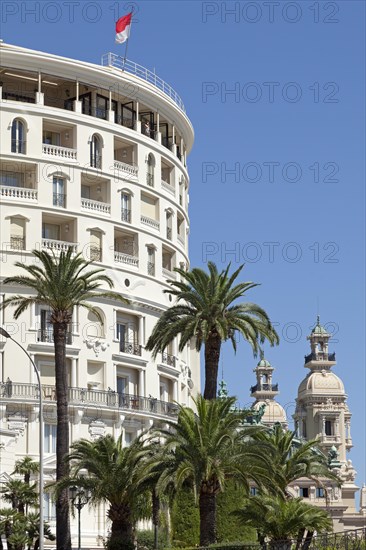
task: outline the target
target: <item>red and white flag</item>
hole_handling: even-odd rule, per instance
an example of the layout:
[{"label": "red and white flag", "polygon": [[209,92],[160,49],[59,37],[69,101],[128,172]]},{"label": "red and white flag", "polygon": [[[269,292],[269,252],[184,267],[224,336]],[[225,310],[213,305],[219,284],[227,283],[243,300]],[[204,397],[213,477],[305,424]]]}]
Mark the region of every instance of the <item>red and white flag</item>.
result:
[{"label": "red and white flag", "polygon": [[131,22],[132,12],[128,14],[119,18],[117,22],[116,23],[116,43],[121,44],[125,42],[129,37],[131,25]]}]

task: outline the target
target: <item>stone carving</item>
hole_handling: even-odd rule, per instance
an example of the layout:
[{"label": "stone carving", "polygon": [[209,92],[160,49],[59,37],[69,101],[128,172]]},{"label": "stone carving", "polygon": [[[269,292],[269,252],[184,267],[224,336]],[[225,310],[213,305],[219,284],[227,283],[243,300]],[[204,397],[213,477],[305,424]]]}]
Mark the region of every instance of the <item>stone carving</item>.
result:
[{"label": "stone carving", "polygon": [[18,413],[15,413],[15,414],[8,417],[8,429],[15,432],[18,435],[22,436],[24,433],[26,426],[27,421],[27,417],[23,416]]},{"label": "stone carving", "polygon": [[98,338],[91,338],[91,337],[84,340],[84,341],[86,345],[89,349],[93,349],[94,353],[97,358],[98,356],[101,351],[105,351],[109,346],[109,343],[105,341]]},{"label": "stone carving", "polygon": [[104,422],[96,420],[89,423],[89,433],[92,439],[95,440],[105,435],[106,426]]}]

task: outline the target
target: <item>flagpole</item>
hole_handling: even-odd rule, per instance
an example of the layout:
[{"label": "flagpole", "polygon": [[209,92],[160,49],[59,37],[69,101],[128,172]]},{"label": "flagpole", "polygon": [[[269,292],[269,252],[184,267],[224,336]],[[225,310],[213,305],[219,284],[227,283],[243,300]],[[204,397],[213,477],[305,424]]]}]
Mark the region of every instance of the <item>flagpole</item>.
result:
[{"label": "flagpole", "polygon": [[125,67],[126,60],[127,58],[127,54],[129,39],[131,31],[132,26],[133,14],[133,10],[131,13],[131,20],[129,32],[129,35],[126,41],[125,55],[123,59],[122,71],[124,71]]}]

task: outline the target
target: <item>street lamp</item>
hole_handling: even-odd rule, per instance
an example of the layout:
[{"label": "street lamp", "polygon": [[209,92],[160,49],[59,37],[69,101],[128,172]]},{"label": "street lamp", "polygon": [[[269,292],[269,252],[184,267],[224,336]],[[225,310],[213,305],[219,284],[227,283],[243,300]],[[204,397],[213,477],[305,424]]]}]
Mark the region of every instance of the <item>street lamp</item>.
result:
[{"label": "street lamp", "polygon": [[42,390],[40,376],[39,372],[33,360],[30,355],[23,346],[13,339],[9,333],[0,326],[0,335],[11,340],[20,347],[23,352],[27,355],[34,369],[37,378],[38,386],[39,420],[39,459],[40,463],[39,470],[39,550],[44,550],[44,521],[43,498],[43,487],[44,483],[43,462],[43,409]]},{"label": "street lamp", "polygon": [[71,486],[69,489],[70,499],[73,505],[78,511],[78,550],[81,550],[81,511],[83,507],[87,504],[91,497],[90,491],[79,488],[75,486]]}]

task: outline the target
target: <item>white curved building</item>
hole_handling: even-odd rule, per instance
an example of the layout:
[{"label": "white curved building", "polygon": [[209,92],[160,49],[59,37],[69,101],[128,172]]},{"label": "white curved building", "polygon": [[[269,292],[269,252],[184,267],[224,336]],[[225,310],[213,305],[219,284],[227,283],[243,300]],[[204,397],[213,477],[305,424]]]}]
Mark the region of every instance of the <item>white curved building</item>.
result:
[{"label": "white curved building", "polygon": [[[111,53],[103,57],[101,66],[1,43],[1,250],[1,279],[14,274],[16,260],[33,263],[31,251],[36,248],[57,252],[70,247],[106,270],[114,281],[115,289],[131,301],[127,307],[106,299],[97,304],[104,318],[102,325],[84,310],[75,311],[67,347],[70,392],[71,438],[94,437],[105,433],[122,434],[126,445],[145,427],[176,415],[176,402],[189,405],[192,393],[199,391],[199,357],[192,347],[178,353],[176,342],[154,361],[143,347],[158,317],[172,302],[172,296],[162,293],[168,287],[166,279],[175,277],[174,267],[188,268],[188,198],[189,181],[186,159],[193,143],[193,130],[181,100],[174,90],[154,73],[129,61],[121,68],[121,59]],[[1,340],[0,473],[4,476],[11,471],[15,460],[26,454],[38,459],[37,394],[33,370],[20,350],[12,343]],[[30,354],[40,371],[45,403],[45,467],[49,478],[53,475],[55,464],[55,431],[56,427],[55,380],[52,333],[45,307],[33,307],[15,323],[10,309],[2,313],[1,324]],[[83,533],[88,546],[102,545],[100,537],[106,535],[105,514],[102,510],[93,522],[84,522]],[[28,290],[2,287],[1,297]],[[50,503],[45,513],[52,526],[53,512]]]}]

